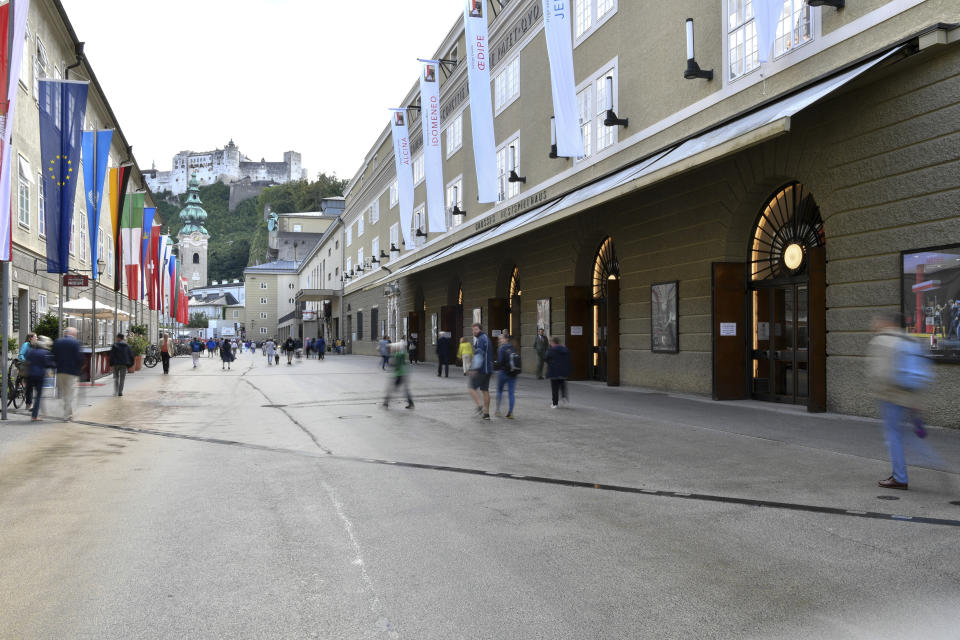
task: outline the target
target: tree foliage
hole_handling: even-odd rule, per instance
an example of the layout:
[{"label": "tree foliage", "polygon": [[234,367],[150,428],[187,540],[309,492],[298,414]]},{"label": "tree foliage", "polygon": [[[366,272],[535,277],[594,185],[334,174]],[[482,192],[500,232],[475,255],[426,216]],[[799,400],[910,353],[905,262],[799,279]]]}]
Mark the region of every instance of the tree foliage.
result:
[{"label": "tree foliage", "polygon": [[59,337],[59,322],[57,316],[48,312],[47,314],[40,316],[33,330],[38,336],[46,336],[52,339]]},{"label": "tree foliage", "polygon": [[203,312],[194,312],[190,313],[189,320],[186,326],[189,328],[208,328],[209,324],[209,319]]}]

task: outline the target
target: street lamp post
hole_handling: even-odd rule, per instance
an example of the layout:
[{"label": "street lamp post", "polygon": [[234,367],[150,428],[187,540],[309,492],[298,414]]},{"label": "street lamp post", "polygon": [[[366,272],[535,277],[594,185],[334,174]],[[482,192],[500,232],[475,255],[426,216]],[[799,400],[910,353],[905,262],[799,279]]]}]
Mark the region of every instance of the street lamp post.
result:
[{"label": "street lamp post", "polygon": [[93,279],[92,290],[92,307],[91,330],[91,362],[95,362],[95,356],[96,342],[98,331],[96,311],[97,297],[97,289],[99,277],[106,265],[105,261],[98,256],[97,265],[97,271],[96,275]]}]

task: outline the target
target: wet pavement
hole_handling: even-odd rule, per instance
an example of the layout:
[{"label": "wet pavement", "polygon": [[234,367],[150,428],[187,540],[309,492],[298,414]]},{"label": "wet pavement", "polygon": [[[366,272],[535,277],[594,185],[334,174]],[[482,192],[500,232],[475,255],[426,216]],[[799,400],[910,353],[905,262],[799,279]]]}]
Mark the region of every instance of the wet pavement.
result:
[{"label": "wet pavement", "polygon": [[520,378],[515,420],[475,418],[462,375],[438,379],[431,365],[413,367],[414,410],[379,405],[389,380],[373,358],[342,355],[268,368],[263,357],[243,353],[229,373],[214,359],[174,359],[171,376],[149,369],[128,377],[124,398],[115,398],[109,385],[84,389],[73,423],[13,414],[0,433],[0,638],[875,638],[955,638],[960,584],[960,433],[933,428],[925,442],[909,436],[910,492],[883,491],[875,483],[889,474],[880,427],[873,421],[753,403],[716,403],[702,398],[572,382],[570,405],[551,411],[546,382]]}]

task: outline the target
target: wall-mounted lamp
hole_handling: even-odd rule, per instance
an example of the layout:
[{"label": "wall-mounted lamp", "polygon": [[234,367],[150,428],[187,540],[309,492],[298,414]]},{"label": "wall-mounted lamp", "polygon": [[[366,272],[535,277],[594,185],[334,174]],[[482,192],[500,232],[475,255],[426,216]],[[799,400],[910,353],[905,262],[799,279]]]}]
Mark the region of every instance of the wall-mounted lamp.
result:
[{"label": "wall-mounted lamp", "polygon": [[466,212],[459,208],[459,197],[458,188],[456,185],[452,187],[453,195],[453,200],[454,204],[450,211],[452,216],[464,216]]},{"label": "wall-mounted lamp", "polygon": [[606,116],[603,123],[606,127],[621,126],[625,128],[628,126],[628,118],[619,118],[613,108],[613,76],[606,76],[605,81]]},{"label": "wall-mounted lamp", "polygon": [[376,255],[374,256],[373,256],[371,260],[371,264],[379,264],[379,260]]},{"label": "wall-mounted lamp", "polygon": [[845,0],[807,0],[807,4],[812,7],[825,6],[829,6],[839,10],[845,7]]},{"label": "wall-mounted lamp", "polygon": [[552,116],[550,119],[550,123],[551,143],[550,151],[548,155],[549,158],[554,159],[558,157],[557,150],[556,127],[555,117]]},{"label": "wall-mounted lamp", "polygon": [[[383,259],[389,259],[389,255],[383,250],[380,251],[380,255],[379,257]],[[391,249],[392,250],[393,250],[392,246]]]},{"label": "wall-mounted lamp", "polygon": [[516,172],[517,165],[516,162],[516,148],[513,144],[509,146],[509,173],[508,182],[512,183],[519,182],[526,183],[526,177],[519,176]]},{"label": "wall-mounted lamp", "polygon": [[356,267],[356,271],[358,275],[364,271],[364,267],[363,264],[358,264]]},{"label": "wall-mounted lamp", "polygon": [[700,78],[708,80],[713,80],[713,70],[701,70],[695,59],[694,38],[694,21],[691,17],[686,20],[687,67],[683,75],[685,79],[695,79]]},{"label": "wall-mounted lamp", "polygon": [[417,228],[415,235],[417,237],[422,237],[426,238],[428,234],[421,229],[422,228]]},{"label": "wall-mounted lamp", "polygon": [[390,250],[392,252],[398,252],[399,250],[395,244],[391,243]]}]

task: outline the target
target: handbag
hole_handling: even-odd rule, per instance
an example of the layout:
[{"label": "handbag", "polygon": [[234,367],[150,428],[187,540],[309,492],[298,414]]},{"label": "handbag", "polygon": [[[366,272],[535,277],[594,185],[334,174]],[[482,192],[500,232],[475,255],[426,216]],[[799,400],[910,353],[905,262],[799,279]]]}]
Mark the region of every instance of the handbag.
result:
[{"label": "handbag", "polygon": [[476,370],[483,370],[485,367],[485,359],[483,353],[475,353],[472,358],[471,365],[471,369]]}]

